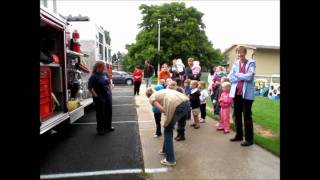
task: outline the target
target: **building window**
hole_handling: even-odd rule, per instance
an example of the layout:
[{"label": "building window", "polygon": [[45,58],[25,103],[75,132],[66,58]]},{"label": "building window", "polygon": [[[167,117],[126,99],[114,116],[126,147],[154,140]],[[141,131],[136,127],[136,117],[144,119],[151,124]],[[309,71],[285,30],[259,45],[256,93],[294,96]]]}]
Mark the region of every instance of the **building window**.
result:
[{"label": "building window", "polygon": [[102,33],[99,33],[99,43],[103,44],[103,37]]},{"label": "building window", "polygon": [[48,4],[47,0],[42,0],[40,1],[42,5],[48,8]]},{"label": "building window", "polygon": [[103,47],[100,43],[99,45],[99,54],[101,58],[101,60],[104,60],[103,53]]},{"label": "building window", "polygon": [[104,50],[103,39],[103,35],[99,32],[97,36],[98,40],[97,38],[97,45],[99,48],[99,55],[101,58],[101,60],[106,60],[104,56]]},{"label": "building window", "polygon": [[57,7],[56,0],[53,0],[53,10],[56,14],[57,12]]},{"label": "building window", "polygon": [[107,52],[107,48],[105,46],[105,60],[108,61],[108,57],[107,54],[108,56]]}]

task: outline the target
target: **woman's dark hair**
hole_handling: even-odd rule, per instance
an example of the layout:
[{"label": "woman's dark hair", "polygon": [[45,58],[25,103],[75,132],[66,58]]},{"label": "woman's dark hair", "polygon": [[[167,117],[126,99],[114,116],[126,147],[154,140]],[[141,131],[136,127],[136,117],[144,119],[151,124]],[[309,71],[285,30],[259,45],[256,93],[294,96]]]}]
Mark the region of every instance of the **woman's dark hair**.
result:
[{"label": "woman's dark hair", "polygon": [[98,60],[98,62],[97,60],[95,64],[94,64],[92,72],[95,73],[97,72],[98,68],[106,67],[105,66],[105,62],[100,60]]},{"label": "woman's dark hair", "polygon": [[134,67],[139,68],[140,68],[140,65],[138,64]]},{"label": "woman's dark hair", "polygon": [[213,75],[214,74],[214,70],[212,69],[216,66],[214,65],[213,64],[210,68],[210,75]]}]

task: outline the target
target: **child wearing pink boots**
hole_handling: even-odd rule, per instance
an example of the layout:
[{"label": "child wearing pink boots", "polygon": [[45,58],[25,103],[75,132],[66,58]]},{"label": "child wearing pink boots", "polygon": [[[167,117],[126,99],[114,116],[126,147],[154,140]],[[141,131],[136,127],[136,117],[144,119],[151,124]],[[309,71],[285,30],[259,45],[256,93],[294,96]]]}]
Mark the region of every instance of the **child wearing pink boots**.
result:
[{"label": "child wearing pink boots", "polygon": [[230,90],[231,88],[231,84],[228,82],[223,82],[222,85],[222,94],[220,95],[219,102],[221,108],[220,113],[220,117],[219,128],[218,126],[217,130],[222,131],[223,130],[225,134],[229,133],[230,129],[230,114],[233,101],[233,100],[229,95]]}]

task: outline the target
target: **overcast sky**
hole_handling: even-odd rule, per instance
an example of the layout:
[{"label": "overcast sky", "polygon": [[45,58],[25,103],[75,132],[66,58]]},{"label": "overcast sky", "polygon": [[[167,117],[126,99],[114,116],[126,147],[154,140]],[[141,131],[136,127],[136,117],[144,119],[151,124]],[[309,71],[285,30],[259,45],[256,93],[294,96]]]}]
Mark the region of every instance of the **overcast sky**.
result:
[{"label": "overcast sky", "polygon": [[[208,38],[213,44],[214,48],[219,48],[223,51],[230,46],[237,43],[246,44],[271,45],[280,46],[280,0],[248,1],[184,1],[187,7],[192,6],[204,14],[202,19],[206,27],[205,31]],[[76,15],[80,14],[84,16],[89,16],[90,20],[102,26],[110,32],[111,40],[112,53],[119,51],[126,52],[125,48],[125,44],[130,44],[134,42],[137,34],[139,32],[138,25],[141,21],[142,17],[141,13],[138,8],[140,4],[159,4],[173,2],[168,0],[156,1],[140,1],[136,0],[126,1],[90,1],[84,0],[80,1],[70,0],[57,0],[57,9],[60,14],[65,15]]]}]

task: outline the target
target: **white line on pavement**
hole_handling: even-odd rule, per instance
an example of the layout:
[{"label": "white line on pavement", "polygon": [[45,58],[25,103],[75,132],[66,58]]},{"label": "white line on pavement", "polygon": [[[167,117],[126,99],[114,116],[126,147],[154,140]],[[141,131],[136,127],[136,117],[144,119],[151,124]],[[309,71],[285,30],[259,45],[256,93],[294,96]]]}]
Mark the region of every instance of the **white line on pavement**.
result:
[{"label": "white line on pavement", "polygon": [[40,175],[40,179],[51,179],[60,178],[77,177],[91,176],[104,175],[119,174],[123,174],[138,173],[142,172],[142,169],[123,169],[121,170],[114,170],[98,171],[88,172],[70,173],[53,174],[47,175]]},{"label": "white line on pavement", "polygon": [[168,168],[145,168],[145,172],[148,173],[157,173],[168,172]]},{"label": "white line on pavement", "polygon": [[[121,169],[119,170],[114,170],[96,171],[88,172],[70,173],[51,174],[45,175],[40,175],[40,179],[49,179],[66,178],[76,177],[93,176],[103,175],[122,174],[126,174],[141,173],[142,171],[142,169]],[[145,171],[147,173],[159,173],[166,172],[169,170],[166,168],[149,168],[151,169],[146,168]]]}]

